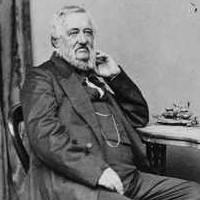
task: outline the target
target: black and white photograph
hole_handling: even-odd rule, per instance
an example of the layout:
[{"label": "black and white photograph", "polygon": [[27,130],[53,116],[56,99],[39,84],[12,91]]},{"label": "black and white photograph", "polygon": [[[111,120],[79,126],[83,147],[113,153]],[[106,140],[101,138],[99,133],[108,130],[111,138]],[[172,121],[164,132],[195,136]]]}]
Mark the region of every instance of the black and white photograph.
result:
[{"label": "black and white photograph", "polygon": [[200,60],[200,1],[195,0],[44,0],[0,0],[0,200],[200,200]]}]

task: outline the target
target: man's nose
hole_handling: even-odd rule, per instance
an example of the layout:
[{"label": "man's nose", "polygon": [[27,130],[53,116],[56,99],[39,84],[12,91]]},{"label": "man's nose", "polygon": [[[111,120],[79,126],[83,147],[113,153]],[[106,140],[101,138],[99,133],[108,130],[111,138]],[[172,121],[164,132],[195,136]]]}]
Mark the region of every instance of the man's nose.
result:
[{"label": "man's nose", "polygon": [[80,42],[78,43],[85,44],[87,43],[87,39],[84,33],[80,33],[79,36],[78,41]]}]

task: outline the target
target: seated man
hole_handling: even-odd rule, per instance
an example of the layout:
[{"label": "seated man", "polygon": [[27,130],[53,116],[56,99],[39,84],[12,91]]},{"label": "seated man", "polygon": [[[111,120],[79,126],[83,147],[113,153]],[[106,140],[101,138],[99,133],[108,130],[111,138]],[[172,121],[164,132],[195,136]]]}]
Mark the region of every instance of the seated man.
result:
[{"label": "seated man", "polygon": [[145,126],[148,122],[148,109],[147,104],[139,89],[110,56],[103,52],[94,50],[94,42],[96,31],[93,21],[84,8],[76,6],[66,6],[54,15],[52,22],[51,42],[54,48],[54,52],[51,58],[39,67],[32,68],[27,75],[21,95],[21,100],[26,127],[31,149],[30,156],[30,170],[21,193],[21,199],[26,200],[123,200],[133,199],[150,200],[167,200],[171,199],[190,200],[200,199],[200,186],[196,183],[184,180],[155,175],[141,171],[148,169],[148,162],[141,148],[141,141],[134,128]]}]

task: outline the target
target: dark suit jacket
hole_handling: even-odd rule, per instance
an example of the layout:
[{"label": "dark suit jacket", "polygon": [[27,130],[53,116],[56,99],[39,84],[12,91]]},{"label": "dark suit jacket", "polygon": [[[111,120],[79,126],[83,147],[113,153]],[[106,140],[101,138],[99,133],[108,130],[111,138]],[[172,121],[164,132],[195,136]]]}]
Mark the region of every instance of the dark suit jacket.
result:
[{"label": "dark suit jacket", "polygon": [[[100,133],[100,129],[90,100],[82,85],[79,81],[73,68],[64,60],[53,55],[51,59],[40,66],[36,68],[32,68],[26,76],[26,80],[21,93],[21,101],[23,109],[24,118],[31,150],[30,155],[30,170],[23,188],[22,189],[21,198],[25,200],[81,200],[96,200],[99,189],[97,182],[102,173],[109,165],[105,161],[102,154],[101,148],[103,141]],[[134,127],[144,126],[148,121],[148,110],[146,102],[141,93],[137,87],[126,74],[122,71],[115,79],[108,84],[116,94],[110,95],[112,100],[123,119],[129,126],[127,129]],[[139,158],[143,156],[140,150],[141,141],[135,131],[128,133],[134,147],[138,152]],[[140,162],[146,162],[145,159]]]}]

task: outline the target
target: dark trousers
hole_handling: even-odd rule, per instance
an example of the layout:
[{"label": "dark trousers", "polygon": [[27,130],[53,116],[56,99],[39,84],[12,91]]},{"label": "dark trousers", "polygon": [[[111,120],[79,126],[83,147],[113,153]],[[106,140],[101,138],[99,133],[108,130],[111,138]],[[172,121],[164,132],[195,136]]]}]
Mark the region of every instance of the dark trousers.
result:
[{"label": "dark trousers", "polygon": [[125,145],[120,145],[116,148],[112,148],[105,145],[104,149],[107,160],[111,167],[117,172],[121,179],[124,185],[125,193],[123,196],[117,193],[102,189],[99,194],[99,200],[131,200],[129,199],[136,200],[200,200],[200,184],[190,181],[175,178],[156,175],[142,172],[133,167],[134,154],[129,146]]},{"label": "dark trousers", "polygon": [[140,172],[139,173],[139,178],[136,185],[134,186],[132,194],[129,190],[128,194],[125,193],[124,197],[116,192],[112,192],[107,190],[102,190],[100,191],[98,200],[131,200],[129,199],[136,200],[200,200],[200,185],[194,182],[168,177],[151,174]]}]

